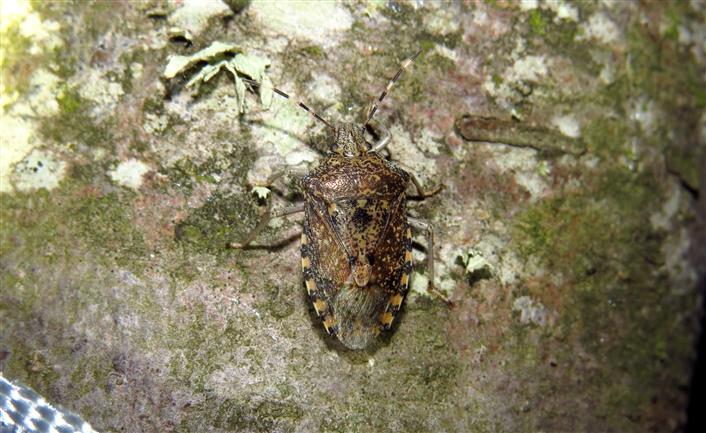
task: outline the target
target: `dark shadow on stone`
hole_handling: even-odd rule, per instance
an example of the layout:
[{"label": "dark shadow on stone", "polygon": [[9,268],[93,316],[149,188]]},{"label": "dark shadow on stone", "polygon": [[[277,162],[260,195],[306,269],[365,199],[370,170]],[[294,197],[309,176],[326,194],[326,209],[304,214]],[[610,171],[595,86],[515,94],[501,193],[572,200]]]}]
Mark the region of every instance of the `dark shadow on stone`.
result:
[{"label": "dark shadow on stone", "polygon": [[702,277],[700,281],[698,290],[701,294],[702,303],[701,310],[701,315],[700,336],[697,347],[696,360],[691,380],[689,395],[689,402],[687,408],[687,421],[684,432],[688,433],[694,433],[706,431],[706,413],[703,409],[703,402],[706,401],[706,332],[706,309],[703,300],[706,295],[706,278]]}]

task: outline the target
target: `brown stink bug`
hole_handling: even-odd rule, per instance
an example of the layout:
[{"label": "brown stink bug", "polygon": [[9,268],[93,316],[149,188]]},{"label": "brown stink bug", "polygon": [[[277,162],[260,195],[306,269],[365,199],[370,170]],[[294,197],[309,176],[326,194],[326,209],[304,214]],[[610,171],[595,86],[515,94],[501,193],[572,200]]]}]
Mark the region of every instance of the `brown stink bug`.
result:
[{"label": "brown stink bug", "polygon": [[[255,238],[271,218],[303,211],[305,216],[301,238],[301,262],[304,284],[317,315],[328,333],[335,336],[349,349],[364,349],[381,331],[389,329],[407,294],[412,270],[412,228],[426,231],[430,291],[444,297],[433,288],[433,230],[427,222],[408,217],[406,210],[406,190],[410,182],[416,187],[418,197],[423,198],[435,194],[440,188],[426,194],[414,176],[377,154],[389,142],[390,134],[376,134],[381,138],[375,145],[366,141],[364,132],[381,127],[371,120],[378,107],[402,73],[419,56],[418,52],[406,60],[369,111],[365,124],[341,123],[334,126],[299,101],[298,105],[331,128],[334,135],[328,154],[314,170],[300,178],[299,184],[305,199],[304,204],[291,207],[273,215],[268,210],[266,216],[242,243],[230,243],[232,248],[243,248]],[[283,174],[279,173],[268,179],[268,184]],[[279,95],[289,98],[285,92],[274,89]]]}]

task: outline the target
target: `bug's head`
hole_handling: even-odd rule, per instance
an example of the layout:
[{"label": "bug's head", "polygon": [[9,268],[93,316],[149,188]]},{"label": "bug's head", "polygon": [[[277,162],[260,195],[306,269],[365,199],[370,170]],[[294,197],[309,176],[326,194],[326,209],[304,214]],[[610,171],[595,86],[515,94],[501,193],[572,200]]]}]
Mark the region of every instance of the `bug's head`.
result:
[{"label": "bug's head", "polygon": [[369,147],[366,143],[364,136],[364,129],[360,125],[352,123],[342,123],[337,124],[334,131],[334,139],[331,147],[331,151],[348,157],[352,157],[362,155],[368,152]]}]

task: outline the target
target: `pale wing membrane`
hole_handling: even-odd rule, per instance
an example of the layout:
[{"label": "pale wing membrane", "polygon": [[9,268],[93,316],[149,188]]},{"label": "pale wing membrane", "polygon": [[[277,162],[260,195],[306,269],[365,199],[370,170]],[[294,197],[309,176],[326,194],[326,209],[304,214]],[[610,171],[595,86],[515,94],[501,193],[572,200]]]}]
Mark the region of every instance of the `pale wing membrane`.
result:
[{"label": "pale wing membrane", "polygon": [[[404,203],[401,198],[390,201],[378,198],[372,199],[352,199],[340,200],[336,202],[337,209],[330,209],[331,223],[345,247],[353,256],[362,252],[370,261],[370,279],[368,284],[363,287],[356,286],[349,277],[330,300],[330,304],[335,313],[339,330],[338,337],[347,347],[356,349],[366,347],[373,338],[379,334],[380,330],[389,328],[406,294],[408,278],[411,267],[411,247],[408,236]],[[407,261],[410,257],[409,266],[405,266]],[[407,247],[410,244],[409,255]],[[346,267],[349,273],[351,267]]]}]

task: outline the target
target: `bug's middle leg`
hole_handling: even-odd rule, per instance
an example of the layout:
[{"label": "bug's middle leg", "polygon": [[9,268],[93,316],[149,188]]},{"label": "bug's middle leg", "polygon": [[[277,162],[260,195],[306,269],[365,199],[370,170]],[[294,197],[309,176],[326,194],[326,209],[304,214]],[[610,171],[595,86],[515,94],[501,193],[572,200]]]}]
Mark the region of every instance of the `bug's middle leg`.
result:
[{"label": "bug's middle leg", "polygon": [[[267,201],[267,207],[264,216],[252,231],[240,242],[230,242],[226,245],[231,248],[240,249],[246,248],[262,231],[272,219],[304,211],[304,205],[300,204],[289,206],[279,210],[274,213],[271,212],[272,202],[272,194],[269,194]],[[299,170],[295,167],[288,167],[278,171],[269,176],[263,186],[268,187],[278,179],[286,175],[299,174]]]},{"label": "bug's middle leg", "polygon": [[438,185],[430,191],[425,191],[419,181],[414,175],[413,173],[409,173],[411,181],[415,187],[417,194],[416,196],[408,196],[409,199],[414,199],[421,200],[435,195],[441,191],[444,187],[443,183]]},{"label": "bug's middle leg", "polygon": [[272,219],[300,212],[304,211],[304,205],[300,204],[294,205],[281,209],[274,213],[271,213],[271,198],[268,198],[268,202],[266,212],[262,219],[251,232],[247,235],[243,241],[239,242],[232,242],[228,243],[228,247],[236,249],[242,249],[247,247],[262,231]]},{"label": "bug's middle leg", "polygon": [[427,265],[429,282],[427,288],[427,292],[445,302],[449,306],[453,306],[453,304],[445,294],[435,287],[434,280],[435,275],[434,268],[434,234],[432,225],[427,221],[415,218],[408,217],[408,221],[411,227],[417,230],[424,232],[427,242]]}]

